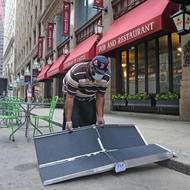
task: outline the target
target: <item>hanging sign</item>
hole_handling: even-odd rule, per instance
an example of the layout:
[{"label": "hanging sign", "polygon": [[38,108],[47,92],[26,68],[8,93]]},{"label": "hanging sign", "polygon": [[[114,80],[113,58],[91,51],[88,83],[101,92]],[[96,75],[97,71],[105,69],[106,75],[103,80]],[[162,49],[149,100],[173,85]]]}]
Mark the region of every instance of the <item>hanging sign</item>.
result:
[{"label": "hanging sign", "polygon": [[32,75],[33,77],[37,77],[39,73],[38,68],[33,68],[32,71]]},{"label": "hanging sign", "polygon": [[24,78],[24,82],[28,82],[31,81],[31,76],[29,75],[25,75]]},{"label": "hanging sign", "polygon": [[40,36],[38,38],[38,57],[40,60],[43,56],[43,38],[44,37]]},{"label": "hanging sign", "polygon": [[95,7],[99,7],[103,8],[103,0],[94,0],[94,5]]},{"label": "hanging sign", "polygon": [[27,95],[28,100],[30,101],[32,98],[32,89],[30,81],[28,81]]},{"label": "hanging sign", "polygon": [[53,35],[54,23],[48,23],[47,39],[47,48],[48,50],[52,50],[53,48]]},{"label": "hanging sign", "polygon": [[63,35],[65,36],[69,36],[70,34],[70,3],[65,1],[63,3]]}]

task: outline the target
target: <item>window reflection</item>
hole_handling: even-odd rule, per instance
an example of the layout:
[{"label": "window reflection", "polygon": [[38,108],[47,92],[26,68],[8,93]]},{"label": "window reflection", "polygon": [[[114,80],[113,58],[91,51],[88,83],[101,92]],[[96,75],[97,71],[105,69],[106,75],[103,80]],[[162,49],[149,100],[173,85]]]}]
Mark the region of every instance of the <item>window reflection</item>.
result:
[{"label": "window reflection", "polygon": [[156,59],[155,44],[155,40],[153,40],[148,42],[148,93],[155,94],[156,92]]},{"label": "window reflection", "polygon": [[124,51],[121,53],[121,57],[122,71],[123,85],[124,90],[122,90],[126,93],[127,91],[126,86],[127,88],[127,83],[126,85],[127,79],[126,81],[127,77],[127,62],[126,58],[127,54],[126,51]]},{"label": "window reflection", "polygon": [[100,10],[96,9],[93,8],[94,0],[78,0],[78,28],[80,27],[93,17],[95,15],[99,12],[99,11]]},{"label": "window reflection", "polygon": [[129,94],[131,95],[135,94],[135,48],[133,47],[132,46],[129,50]]},{"label": "window reflection", "polygon": [[145,55],[144,50],[145,52],[144,44],[142,44],[138,46],[138,92],[140,93],[144,93],[145,89]]},{"label": "window reflection", "polygon": [[[169,89],[169,77],[172,73],[169,72],[169,68],[168,51],[169,53],[168,42],[168,35],[166,35],[158,38],[159,46],[159,52],[156,52],[156,39],[147,42],[148,52],[148,58],[146,61],[145,52],[145,43],[142,43],[137,46],[138,50],[138,56],[138,71],[138,85],[138,93],[145,93],[145,85],[148,81],[148,94],[156,94],[157,91],[160,93],[167,93]],[[127,93],[128,88],[130,95],[135,94],[135,46],[130,48],[126,48],[126,51],[122,51],[121,54],[122,81],[122,85],[123,92]],[[173,89],[174,92],[180,92],[180,83],[182,75],[181,58],[181,46],[180,42],[179,37],[176,33],[171,34],[172,45],[171,50],[172,48],[172,55]],[[160,83],[159,89],[156,90],[156,60],[159,60],[159,69],[157,74],[159,75],[159,79],[158,83]],[[146,77],[145,69],[145,65],[148,61],[148,72]],[[127,87],[127,78],[129,83]]]},{"label": "window reflection", "polygon": [[172,47],[173,63],[173,89],[174,87],[173,91],[175,92],[179,92],[180,90],[180,81],[182,77],[181,59],[181,54],[182,50],[181,45],[179,39],[179,35],[175,33],[173,33],[172,36]]},{"label": "window reflection", "polygon": [[168,61],[168,36],[164,36],[159,38],[159,51],[160,55],[159,53],[160,67],[160,93],[167,93],[169,89],[169,78]]}]

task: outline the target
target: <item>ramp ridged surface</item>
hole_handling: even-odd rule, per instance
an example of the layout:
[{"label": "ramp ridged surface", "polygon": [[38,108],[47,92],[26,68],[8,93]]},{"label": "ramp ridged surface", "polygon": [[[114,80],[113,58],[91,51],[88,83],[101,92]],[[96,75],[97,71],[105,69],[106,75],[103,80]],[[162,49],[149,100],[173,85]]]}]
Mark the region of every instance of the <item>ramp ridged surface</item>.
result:
[{"label": "ramp ridged surface", "polygon": [[101,149],[97,140],[98,136],[95,129],[93,128],[88,128],[79,130],[75,131],[71,132],[73,133],[65,132],[64,132],[47,136],[42,136],[38,138],[35,138],[35,144],[38,161],[39,165],[47,163],[56,161],[70,158],[99,151],[101,151]]},{"label": "ramp ridged surface", "polygon": [[161,154],[169,152],[165,149],[161,148],[161,147],[154,144],[149,144],[151,145],[147,145],[134,147],[122,149],[110,152],[108,152],[108,155],[112,157],[116,162],[120,162],[125,160],[129,160],[141,158],[149,156],[157,155],[161,155]]},{"label": "ramp ridged surface", "polygon": [[115,149],[120,149],[125,148],[138,146],[145,145],[145,143],[135,127],[133,126],[126,126],[128,127],[120,126],[108,126],[110,127],[105,127],[103,128],[97,127],[97,129],[101,138],[101,141],[103,145],[106,150]]},{"label": "ramp ridged surface", "polygon": [[46,185],[82,176],[95,174],[114,169],[117,163],[123,162],[127,163],[126,169],[128,168],[168,159],[172,157],[173,153],[157,145],[147,145],[144,139],[135,126],[131,125],[124,126],[114,125],[110,125],[103,128],[97,127],[83,127],[75,130],[71,133],[65,131],[57,133],[53,133],[48,135],[42,135],[34,138],[35,147],[39,166],[41,179],[44,185]]},{"label": "ramp ridged surface", "polygon": [[[45,168],[40,168],[40,174],[43,182],[47,183],[47,182],[49,179],[51,183],[57,178],[63,178],[61,179],[56,179],[59,181],[63,181],[64,179],[65,178],[70,179],[74,177],[79,177],[85,173],[83,172],[89,172],[87,171],[91,170],[90,173],[102,172],[101,171],[101,167],[103,171],[106,165],[107,166],[114,163],[112,161],[105,153],[100,153],[96,155],[92,155],[88,157],[84,157],[73,160],[69,162],[61,163],[53,166],[43,167]],[[74,176],[69,176],[69,175],[73,175]]]}]

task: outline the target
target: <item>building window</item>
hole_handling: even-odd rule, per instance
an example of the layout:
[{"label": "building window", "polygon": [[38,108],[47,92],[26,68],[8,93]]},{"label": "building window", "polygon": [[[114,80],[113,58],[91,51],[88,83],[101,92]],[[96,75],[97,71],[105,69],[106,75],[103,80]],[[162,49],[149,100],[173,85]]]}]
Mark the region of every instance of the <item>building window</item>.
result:
[{"label": "building window", "polygon": [[145,50],[145,47],[144,42],[142,45],[141,43],[138,47],[138,93],[144,93],[145,91],[145,52],[144,54]]},{"label": "building window", "polygon": [[38,36],[41,36],[41,23],[39,23],[38,26],[38,33],[39,31]]},{"label": "building window", "polygon": [[156,59],[155,44],[155,40],[152,40],[148,42],[148,93],[156,93]]},{"label": "building window", "polygon": [[34,30],[33,33],[33,43],[35,46],[36,42],[36,30]]},{"label": "building window", "polygon": [[40,10],[42,10],[42,0],[40,0]]},{"label": "building window", "polygon": [[29,45],[31,51],[31,36],[29,39]]},{"label": "building window", "polygon": [[180,90],[180,83],[182,76],[181,58],[182,47],[181,49],[181,47],[179,35],[178,35],[175,33],[173,33],[172,36],[172,47],[173,69],[173,91],[175,92],[179,92]]},{"label": "building window", "polygon": [[93,8],[93,6],[94,0],[78,0],[78,25],[77,23],[78,27],[79,28],[89,20],[100,11],[98,10]]},{"label": "building window", "polygon": [[168,58],[168,36],[164,36],[159,38],[159,56],[160,64],[159,62],[160,67],[159,72],[160,70],[160,93],[164,93],[168,92],[169,88],[169,71],[168,67],[169,69]]},{"label": "building window", "polygon": [[60,15],[59,26],[59,44],[60,44],[68,37],[66,36],[61,35],[63,34],[63,13],[62,11]]},{"label": "building window", "polygon": [[31,29],[33,24],[33,22],[32,24],[33,20],[32,15],[31,17]]},{"label": "building window", "polygon": [[[125,94],[129,94],[131,95],[137,93],[142,93],[147,92],[150,94],[162,93],[166,93],[170,90],[178,94],[180,90],[180,83],[182,75],[181,60],[181,46],[179,36],[175,33],[172,34],[166,35],[160,37],[153,40],[146,41],[140,44],[136,44],[136,48],[134,47],[128,47],[121,52],[122,81],[118,85],[117,93]],[[172,57],[172,59],[169,58]]]},{"label": "building window", "polygon": [[35,7],[35,20],[37,17],[37,4]]},{"label": "building window", "polygon": [[127,91],[127,52],[125,51],[124,50],[121,54],[121,61],[122,71],[123,85],[123,90],[122,91],[126,93]]},{"label": "building window", "polygon": [[131,47],[129,50],[129,64],[128,62],[129,66],[129,94],[131,95],[135,94],[135,47]]}]

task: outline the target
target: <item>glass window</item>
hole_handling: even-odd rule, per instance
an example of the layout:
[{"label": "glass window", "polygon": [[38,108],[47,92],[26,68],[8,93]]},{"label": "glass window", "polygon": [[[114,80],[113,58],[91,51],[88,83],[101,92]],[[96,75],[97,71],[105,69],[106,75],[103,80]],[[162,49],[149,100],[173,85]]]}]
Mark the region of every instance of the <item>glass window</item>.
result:
[{"label": "glass window", "polygon": [[148,42],[148,93],[153,94],[157,93],[156,92],[156,59],[155,44],[155,40],[153,40]]},{"label": "glass window", "polygon": [[93,9],[94,1],[95,0],[88,0],[88,20],[92,18],[92,17],[98,13],[98,10],[94,8]]},{"label": "glass window", "polygon": [[140,44],[138,47],[138,93],[144,93],[145,91],[145,55],[144,50],[145,52],[144,44]]},{"label": "glass window", "polygon": [[42,10],[42,0],[40,0],[40,10]]},{"label": "glass window", "polygon": [[122,82],[123,86],[123,92],[126,93],[127,91],[126,87],[127,89],[127,83],[126,85],[127,79],[127,63],[126,58],[127,54],[126,51],[124,51],[121,53],[121,57],[122,71],[122,76],[123,84]]},{"label": "glass window", "polygon": [[169,72],[168,65],[169,67],[168,60],[168,36],[164,36],[159,38],[159,56],[160,64],[159,62],[160,68],[160,93],[167,93],[169,89]]},{"label": "glass window", "polygon": [[99,12],[99,10],[94,8],[93,9],[94,0],[78,0],[78,28],[80,27],[93,17],[95,15]]},{"label": "glass window", "polygon": [[173,64],[173,91],[175,92],[179,92],[180,90],[180,83],[182,76],[181,58],[181,54],[182,50],[181,45],[179,39],[179,35],[175,33],[173,33],[172,36],[172,48]]},{"label": "glass window", "polygon": [[129,50],[129,94],[131,95],[135,94],[135,48],[133,47],[132,46]]},{"label": "glass window", "polygon": [[60,15],[59,26],[59,44],[63,42],[67,37],[68,36],[64,36],[62,35],[63,31],[62,33],[63,29],[63,10]]},{"label": "glass window", "polygon": [[33,43],[35,46],[36,42],[36,30],[34,30],[33,33]]}]

